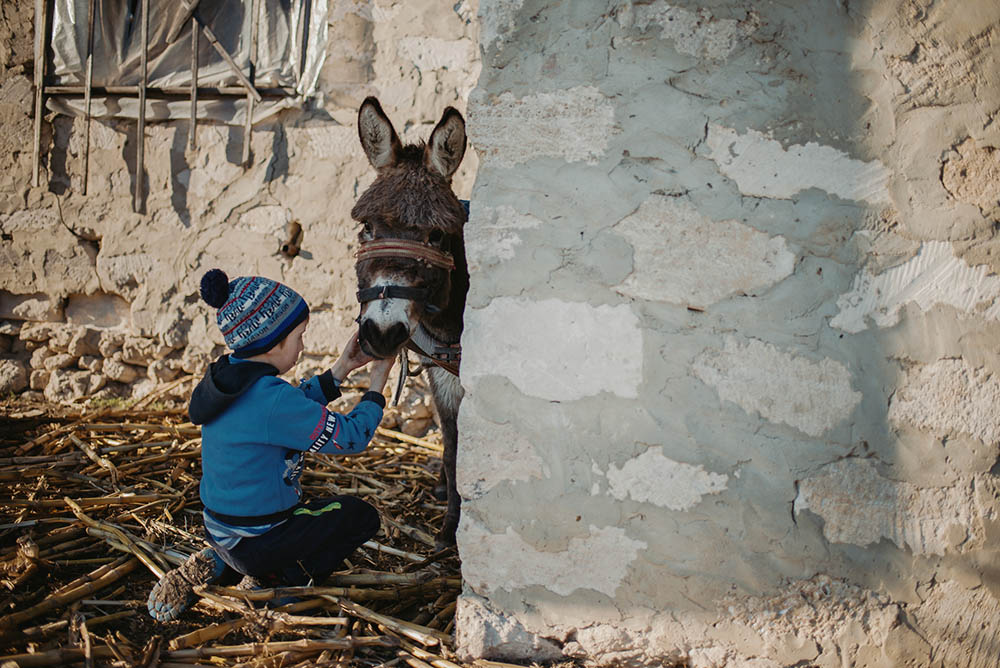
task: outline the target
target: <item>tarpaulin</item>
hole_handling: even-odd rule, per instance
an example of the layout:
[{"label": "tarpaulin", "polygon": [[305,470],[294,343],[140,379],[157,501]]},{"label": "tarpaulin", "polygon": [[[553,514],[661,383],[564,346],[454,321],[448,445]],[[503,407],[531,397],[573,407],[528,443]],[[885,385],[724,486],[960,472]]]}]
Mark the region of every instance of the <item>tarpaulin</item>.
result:
[{"label": "tarpaulin", "polygon": [[[258,0],[253,82],[257,88],[288,88],[289,96],[255,103],[253,120],[258,121],[284,108],[298,106],[315,91],[319,74],[326,53],[328,0]],[[94,20],[93,87],[136,86],[141,83],[141,40],[142,2],[138,0],[97,0]],[[190,10],[178,0],[149,0],[147,63],[147,87],[156,89],[189,87],[191,83],[191,29]],[[88,0],[54,0],[48,85],[83,86],[86,79],[87,26]],[[252,48],[250,0],[200,0],[195,10],[245,75],[249,75]],[[198,86],[211,88],[241,86],[239,79],[203,34],[199,42]],[[198,117],[239,125],[244,124],[246,98],[198,99]],[[94,117],[137,118],[139,99],[121,96],[93,97],[90,114]],[[190,101],[182,98],[147,99],[146,120],[189,119]],[[81,97],[57,96],[48,98],[48,107],[58,112],[83,116],[83,102]],[[174,42],[166,43],[172,28],[182,26]]]}]

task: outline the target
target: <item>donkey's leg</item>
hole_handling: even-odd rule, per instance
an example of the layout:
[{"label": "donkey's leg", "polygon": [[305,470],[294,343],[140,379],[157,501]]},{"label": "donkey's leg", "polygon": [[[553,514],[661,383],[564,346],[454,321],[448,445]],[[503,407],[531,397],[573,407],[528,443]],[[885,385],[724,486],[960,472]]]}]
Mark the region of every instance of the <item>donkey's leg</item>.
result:
[{"label": "donkey's leg", "polygon": [[437,539],[438,546],[454,545],[460,514],[460,497],[457,490],[456,475],[456,466],[458,439],[457,426],[458,411],[463,393],[460,383],[456,377],[441,369],[431,369],[429,374],[430,384],[442,431],[443,449],[443,474],[447,489],[447,511]]}]

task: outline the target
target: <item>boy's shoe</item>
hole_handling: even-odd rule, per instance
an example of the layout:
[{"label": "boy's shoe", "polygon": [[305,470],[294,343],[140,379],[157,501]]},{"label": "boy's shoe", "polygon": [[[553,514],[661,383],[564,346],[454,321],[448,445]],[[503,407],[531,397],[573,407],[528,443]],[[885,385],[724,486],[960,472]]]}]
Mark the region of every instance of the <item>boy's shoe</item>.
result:
[{"label": "boy's shoe", "polygon": [[148,596],[147,607],[150,615],[155,619],[162,622],[173,621],[191,605],[194,598],[193,587],[214,583],[226,570],[226,565],[212,549],[208,548],[190,556],[181,566],[166,573],[153,588]]},{"label": "boy's shoe", "polygon": [[[244,591],[251,591],[265,588],[267,585],[258,578],[249,575],[245,575],[235,588]],[[264,607],[270,609],[278,608],[284,605],[299,602],[301,598],[288,596],[255,603],[255,607]]]}]

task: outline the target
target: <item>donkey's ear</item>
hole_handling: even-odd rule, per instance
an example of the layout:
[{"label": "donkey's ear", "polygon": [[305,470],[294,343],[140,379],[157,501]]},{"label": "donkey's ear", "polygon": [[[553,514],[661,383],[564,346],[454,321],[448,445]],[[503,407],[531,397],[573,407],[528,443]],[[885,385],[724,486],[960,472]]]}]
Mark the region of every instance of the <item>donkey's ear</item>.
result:
[{"label": "donkey's ear", "polygon": [[378,169],[395,163],[401,149],[401,143],[390,121],[375,97],[368,97],[360,107],[358,115],[358,130],[361,143],[370,163],[374,168]]},{"label": "donkey's ear", "polygon": [[445,109],[441,119],[433,131],[424,152],[424,161],[427,168],[437,172],[445,178],[450,179],[463,159],[466,148],[466,140],[465,123],[461,114],[455,108],[449,107]]}]

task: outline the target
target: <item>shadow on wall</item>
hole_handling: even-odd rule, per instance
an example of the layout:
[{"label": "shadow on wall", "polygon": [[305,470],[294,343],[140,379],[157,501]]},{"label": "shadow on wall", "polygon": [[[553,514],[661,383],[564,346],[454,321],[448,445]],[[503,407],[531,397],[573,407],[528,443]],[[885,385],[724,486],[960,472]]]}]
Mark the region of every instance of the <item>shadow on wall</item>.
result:
[{"label": "shadow on wall", "polygon": [[173,137],[170,152],[171,205],[185,228],[189,228],[191,224],[191,215],[188,205],[188,187],[191,175],[191,167],[187,162],[186,151],[189,141],[190,126],[191,122],[185,123],[175,123]]},{"label": "shadow on wall", "polygon": [[[995,473],[1000,426],[993,399],[1000,362],[992,344],[1000,334],[992,306],[1000,295],[1000,280],[987,278],[995,270],[994,221],[947,190],[941,179],[958,146],[970,136],[981,143],[1000,140],[987,118],[1000,104],[1000,85],[980,73],[997,71],[998,55],[984,46],[996,38],[1000,9],[990,2],[952,4],[918,0],[903,3],[871,0],[849,3],[840,64],[844,75],[812,91],[819,140],[865,163],[855,192],[869,204],[844,244],[840,292],[823,338],[833,339],[863,397],[852,418],[850,448],[796,480],[797,496],[794,508],[800,532],[822,532],[831,565],[825,572],[870,591],[874,602],[901,604],[882,657],[894,663],[995,666],[1000,619],[997,534],[992,518],[997,512],[1000,482]],[[967,193],[985,190],[984,173],[965,170]],[[785,144],[807,144],[806,136]],[[828,193],[845,186],[832,181]]]}]

